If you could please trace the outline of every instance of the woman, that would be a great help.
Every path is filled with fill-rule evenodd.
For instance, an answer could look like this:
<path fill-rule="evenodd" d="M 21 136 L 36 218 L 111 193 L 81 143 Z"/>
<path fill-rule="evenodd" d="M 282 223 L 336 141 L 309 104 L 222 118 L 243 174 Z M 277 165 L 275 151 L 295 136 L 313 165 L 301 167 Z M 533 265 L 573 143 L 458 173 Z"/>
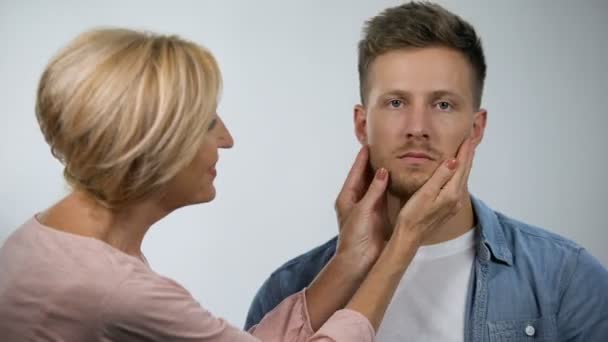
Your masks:
<path fill-rule="evenodd" d="M 231 148 L 233 139 L 216 111 L 221 74 L 212 55 L 200 46 L 173 36 L 164 36 L 121 29 L 103 29 L 84 33 L 75 39 L 52 60 L 41 77 L 37 97 L 36 116 L 53 154 L 65 165 L 64 174 L 73 191 L 50 208 L 34 216 L 10 236 L 0 250 L 0 336 L 7 341 L 43 340 L 64 341 L 114 341 L 137 340 L 184 341 L 371 341 L 396 286 L 424 235 L 442 220 L 449 218 L 456 203 L 451 198 L 460 191 L 471 161 L 471 148 L 467 145 L 460 150 L 459 157 L 438 168 L 433 177 L 403 209 L 391 239 L 386 243 L 383 234 L 382 205 L 388 178 L 386 170 L 380 169 L 371 181 L 365 179 L 368 152 L 365 148 L 359 153 L 337 202 L 340 225 L 340 241 L 337 254 L 309 288 L 288 298 L 248 333 L 236 329 L 207 311 L 179 284 L 152 271 L 141 253 L 141 243 L 150 226 L 179 207 L 211 201 L 215 195 L 214 181 L 219 148 Z"/>

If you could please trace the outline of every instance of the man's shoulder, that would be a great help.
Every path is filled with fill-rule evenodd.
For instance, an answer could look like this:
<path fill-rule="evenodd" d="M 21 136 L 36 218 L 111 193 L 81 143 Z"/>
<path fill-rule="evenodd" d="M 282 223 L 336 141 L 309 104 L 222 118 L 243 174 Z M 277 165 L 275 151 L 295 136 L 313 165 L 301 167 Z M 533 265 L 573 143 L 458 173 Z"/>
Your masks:
<path fill-rule="evenodd" d="M 600 336 L 605 336 L 608 331 L 608 272 L 604 266 L 579 244 L 566 237 L 537 226 L 523 222 L 491 209 L 477 201 L 477 206 L 485 241 L 498 261 L 488 263 L 491 281 L 487 282 L 488 292 L 495 294 L 491 298 L 492 305 L 488 305 L 487 318 L 489 322 L 503 322 L 507 319 L 513 322 L 519 321 L 528 323 L 530 318 L 534 317 L 539 325 L 538 334 L 552 335 L 557 334 L 565 340 L 570 340 L 577 336 L 584 341 L 598 341 Z"/>
<path fill-rule="evenodd" d="M 560 297 L 568 285 L 576 278 L 575 274 L 583 272 L 590 274 L 590 280 L 605 283 L 607 274 L 605 268 L 581 245 L 568 238 L 546 229 L 511 217 L 499 212 L 494 211 L 503 242 L 495 245 L 501 245 L 508 251 L 513 271 L 519 274 L 525 274 L 531 279 L 535 279 L 537 286 L 541 286 L 546 290 L 551 288 L 555 290 L 554 294 Z"/>
<path fill-rule="evenodd" d="M 316 276 L 334 254 L 337 244 L 337 236 L 324 243 L 308 251 L 289 260 L 279 267 L 271 274 L 270 278 L 291 278 L 296 277 L 305 280 Z M 311 279 L 304 285 L 307 286 Z"/>
<path fill-rule="evenodd" d="M 553 253 L 558 251 L 561 253 L 573 255 L 578 253 L 583 247 L 574 241 L 564 236 L 560 235 L 545 228 L 516 219 L 499 212 L 495 211 L 496 216 L 506 239 L 512 249 L 512 252 L 517 252 L 517 249 L 523 247 L 534 248 L 535 251 L 543 251 L 547 253 Z"/>
<path fill-rule="evenodd" d="M 580 245 L 568 238 L 536 225 L 527 223 L 507 215 L 490 207 L 480 200 L 473 197 L 473 202 L 478 222 L 481 227 L 483 237 L 489 244 L 492 250 L 495 254 L 499 255 L 502 260 L 509 262 L 512 258 L 529 256 L 534 257 L 538 257 L 545 253 L 561 253 L 565 256 L 577 255 L 582 248 Z"/>

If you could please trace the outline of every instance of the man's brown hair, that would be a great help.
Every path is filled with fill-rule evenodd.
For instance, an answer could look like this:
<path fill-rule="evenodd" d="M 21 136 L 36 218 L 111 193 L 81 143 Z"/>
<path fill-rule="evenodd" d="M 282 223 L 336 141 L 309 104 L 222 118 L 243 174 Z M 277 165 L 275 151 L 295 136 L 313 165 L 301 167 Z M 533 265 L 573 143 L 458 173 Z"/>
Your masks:
<path fill-rule="evenodd" d="M 365 105 L 365 99 L 368 92 L 368 78 L 370 66 L 376 57 L 390 51 L 412 48 L 419 48 L 439 46 L 451 48 L 461 52 L 467 59 L 472 67 L 474 74 L 474 106 L 480 107 L 486 71 L 486 64 L 481 42 L 473 27 L 466 21 L 437 4 L 426 2 L 411 2 L 398 6 L 389 8 L 366 22 L 363 32 L 363 37 L 358 46 L 358 66 L 361 102 Z"/>

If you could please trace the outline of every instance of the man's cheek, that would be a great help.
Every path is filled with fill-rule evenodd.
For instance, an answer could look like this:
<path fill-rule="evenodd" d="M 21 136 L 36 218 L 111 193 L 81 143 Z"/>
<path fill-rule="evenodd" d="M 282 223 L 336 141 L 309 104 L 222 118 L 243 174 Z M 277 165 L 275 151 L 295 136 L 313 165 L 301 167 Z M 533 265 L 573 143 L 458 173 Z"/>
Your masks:
<path fill-rule="evenodd" d="M 388 165 L 388 161 L 387 159 L 380 150 L 374 148 L 370 148 L 370 163 L 374 171 L 382 167 L 386 168 L 390 168 L 390 165 Z"/>
<path fill-rule="evenodd" d="M 375 171 L 382 166 L 380 162 L 378 157 L 379 153 L 372 148 L 370 146 L 370 157 L 369 162 L 373 170 Z"/>
<path fill-rule="evenodd" d="M 472 131 L 468 130 L 467 130 L 464 135 L 459 138 L 459 142 L 456 149 L 451 156 L 454 157 L 456 157 L 457 156 L 459 151 L 463 144 L 471 135 Z"/>

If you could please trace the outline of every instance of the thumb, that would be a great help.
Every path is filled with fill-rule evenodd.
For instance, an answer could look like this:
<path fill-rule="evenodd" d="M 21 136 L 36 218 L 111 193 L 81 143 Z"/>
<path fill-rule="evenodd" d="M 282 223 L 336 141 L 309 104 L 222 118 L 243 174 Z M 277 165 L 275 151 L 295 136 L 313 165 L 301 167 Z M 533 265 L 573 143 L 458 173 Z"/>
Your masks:
<path fill-rule="evenodd" d="M 366 209 L 370 209 L 374 207 L 376 203 L 382 200 L 388 183 L 388 171 L 384 168 L 379 168 L 376 172 L 374 177 L 367 191 L 363 197 L 360 203 L 362 207 Z"/>

